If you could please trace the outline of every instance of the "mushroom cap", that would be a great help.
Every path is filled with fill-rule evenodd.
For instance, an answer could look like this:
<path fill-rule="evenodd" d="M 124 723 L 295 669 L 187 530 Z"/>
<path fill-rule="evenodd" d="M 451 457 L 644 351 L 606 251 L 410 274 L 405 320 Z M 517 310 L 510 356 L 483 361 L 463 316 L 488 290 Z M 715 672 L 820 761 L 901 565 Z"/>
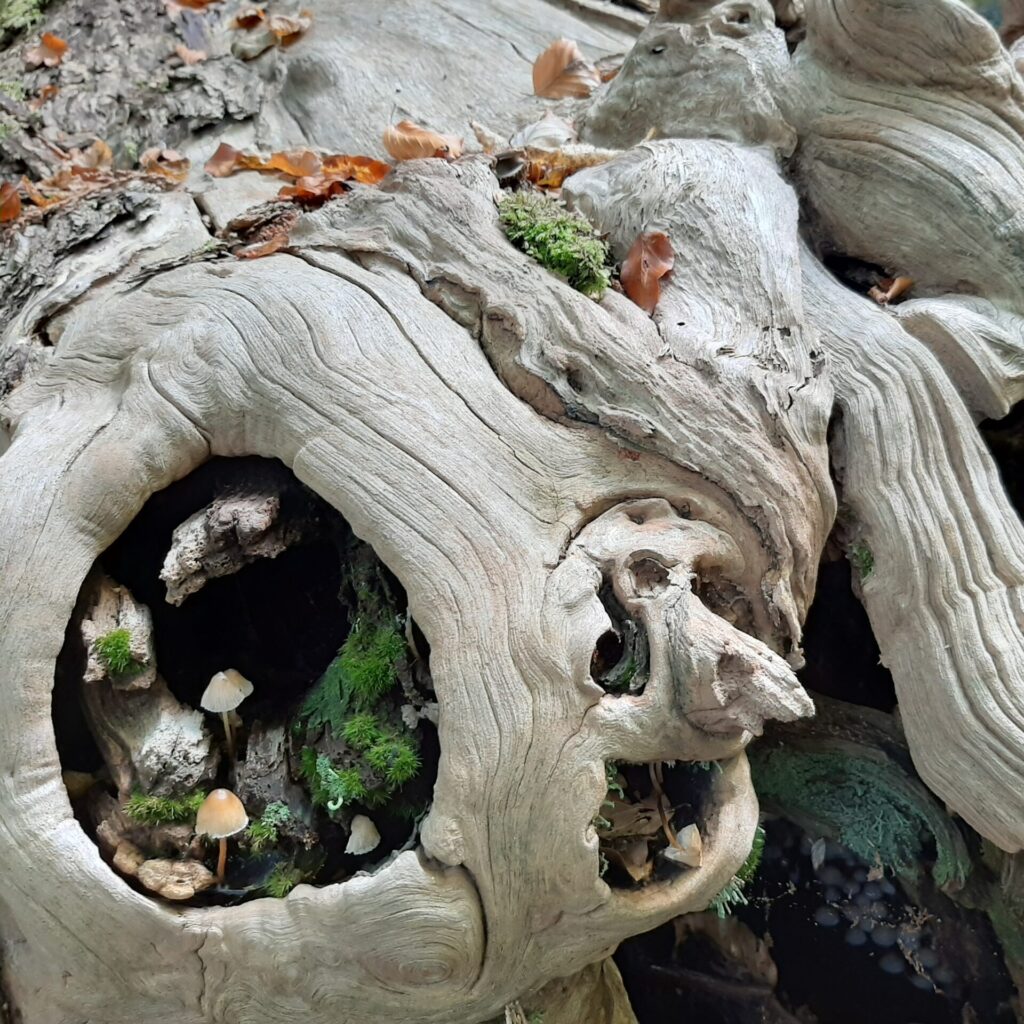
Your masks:
<path fill-rule="evenodd" d="M 225 838 L 235 834 L 247 827 L 249 820 L 243 805 L 237 796 L 227 789 L 215 789 L 207 796 L 197 813 L 195 828 L 197 833 L 215 839 Z"/>
<path fill-rule="evenodd" d="M 234 669 L 228 669 L 216 673 L 211 679 L 201 698 L 200 705 L 204 710 L 214 713 L 224 713 L 234 710 L 253 692 L 253 684 Z"/>
<path fill-rule="evenodd" d="M 380 834 L 372 820 L 364 815 L 355 815 L 352 821 L 349 839 L 345 849 L 345 853 L 355 855 L 365 854 L 375 849 L 380 842 Z"/>

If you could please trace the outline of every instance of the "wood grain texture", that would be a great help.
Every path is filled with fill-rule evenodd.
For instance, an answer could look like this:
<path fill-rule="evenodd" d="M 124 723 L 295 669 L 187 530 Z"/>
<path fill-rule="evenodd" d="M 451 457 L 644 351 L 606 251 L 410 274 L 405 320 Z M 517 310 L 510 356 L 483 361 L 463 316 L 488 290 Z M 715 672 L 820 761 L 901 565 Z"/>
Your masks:
<path fill-rule="evenodd" d="M 4 341 L 34 351 L 35 374 L 11 377 L 0 477 L 0 860 L 6 873 L 0 915 L 5 975 L 26 1024 L 385 1022 L 476 1024 L 542 984 L 600 961 L 626 936 L 706 905 L 746 858 L 758 813 L 743 750 L 766 716 L 790 719 L 810 710 L 793 674 L 821 551 L 834 521 L 840 482 L 845 529 L 871 549 L 875 568 L 859 587 L 896 685 L 912 753 L 926 783 L 983 834 L 1009 851 L 1023 846 L 1024 536 L 972 419 L 1005 410 L 1021 393 L 1021 80 L 995 35 L 955 0 L 808 0 L 806 40 L 791 59 L 768 2 L 667 3 L 583 118 L 586 138 L 629 150 L 568 180 L 564 196 L 595 222 L 620 258 L 642 231 L 665 231 L 676 257 L 652 319 L 615 291 L 594 303 L 511 247 L 500 230 L 487 158 L 417 161 L 297 222 L 287 251 L 259 260 L 169 265 L 209 240 L 190 198 L 160 196 L 161 219 L 68 253 L 30 283 Z M 151 495 L 215 455 L 275 456 L 346 518 L 402 582 L 430 648 L 442 750 L 434 799 L 419 846 L 343 883 L 225 909 L 169 909 L 127 887 L 73 819 L 60 773 L 49 708 L 55 661 L 83 579 Z M 461 132 L 471 113 L 508 134 L 547 106 L 529 95 L 530 62 L 556 34 L 576 37 L 590 58 L 632 39 L 619 22 L 592 21 L 560 4 L 406 0 L 381 7 L 320 3 L 309 40 L 267 60 L 267 91 L 249 135 L 269 148 L 298 143 L 372 151 L 402 87 L 401 114 L 437 130 Z M 605 760 L 722 759 L 704 823 L 704 866 L 634 892 L 613 891 L 600 879 L 594 817 L 606 792 Z M 649 632 L 652 676 L 641 696 L 607 695 L 591 678 L 593 647 L 610 622 L 599 593 L 606 584 Z M 917 291 L 905 306 L 886 312 L 834 280 L 818 257 L 828 248 L 913 275 Z M 728 603 L 700 599 L 704 575 L 728 580 Z M 193 180 L 201 205 L 221 209 L 219 182 Z"/>

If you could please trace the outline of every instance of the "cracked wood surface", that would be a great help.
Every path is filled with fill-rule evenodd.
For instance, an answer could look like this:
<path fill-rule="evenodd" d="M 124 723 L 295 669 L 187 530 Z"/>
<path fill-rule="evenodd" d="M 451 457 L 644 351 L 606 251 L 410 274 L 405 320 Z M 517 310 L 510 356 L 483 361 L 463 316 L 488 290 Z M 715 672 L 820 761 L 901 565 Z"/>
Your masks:
<path fill-rule="evenodd" d="M 545 981 L 602 959 L 625 936 L 706 904 L 744 860 L 758 813 L 741 750 L 764 717 L 808 710 L 792 673 L 819 557 L 835 513 L 827 425 L 840 412 L 830 449 L 848 532 L 871 547 L 875 568 L 860 590 L 895 681 L 914 760 L 927 784 L 985 835 L 1010 851 L 1024 845 L 1022 530 L 971 421 L 1020 397 L 1020 277 L 1021 79 L 991 30 L 953 0 L 809 0 L 806 40 L 790 59 L 768 3 L 669 1 L 586 113 L 583 127 L 592 141 L 636 148 L 567 182 L 565 193 L 602 227 L 621 256 L 640 229 L 666 230 L 677 258 L 653 321 L 617 293 L 593 304 L 511 248 L 499 231 L 486 161 L 420 162 L 297 223 L 289 252 L 257 261 L 192 264 L 133 281 L 138 266 L 201 248 L 208 236 L 187 197 L 158 196 L 162 220 L 71 254 L 31 297 L 4 338 L 26 346 L 42 324 L 55 344 L 4 405 L 14 438 L 0 462 L 0 691 L 0 857 L 11 882 L 0 905 L 5 974 L 27 1024 L 244 1021 L 481 1021 Z M 149 496 L 214 455 L 275 455 L 342 513 L 402 582 L 431 649 L 443 759 L 421 843 L 371 875 L 237 908 L 172 911 L 135 892 L 113 874 L 69 813 L 48 710 L 54 662 L 83 579 Z M 548 106 L 528 97 L 529 60 L 555 34 L 576 35 L 589 55 L 628 46 L 628 30 L 541 3 L 407 2 L 369 18 L 364 4 L 315 5 L 320 35 L 259 67 L 271 83 L 248 139 L 372 150 L 395 102 L 388 75 L 414 61 L 400 110 L 443 130 L 464 131 L 468 100 L 505 132 Z M 605 792 L 605 759 L 724 758 L 705 829 L 705 866 L 635 893 L 611 891 L 599 877 L 593 817 Z M 590 677 L 591 652 L 609 620 L 597 593 L 606 581 L 648 626 L 653 677 L 640 699 L 606 696 Z M 836 282 L 798 236 L 799 213 L 810 213 L 813 241 L 916 276 L 913 301 L 885 312 Z M 706 564 L 728 572 L 745 603 L 739 630 L 695 599 L 688 585 Z M 884 163 L 876 155 L 899 132 L 916 141 Z M 221 186 L 192 178 L 209 210 Z"/>

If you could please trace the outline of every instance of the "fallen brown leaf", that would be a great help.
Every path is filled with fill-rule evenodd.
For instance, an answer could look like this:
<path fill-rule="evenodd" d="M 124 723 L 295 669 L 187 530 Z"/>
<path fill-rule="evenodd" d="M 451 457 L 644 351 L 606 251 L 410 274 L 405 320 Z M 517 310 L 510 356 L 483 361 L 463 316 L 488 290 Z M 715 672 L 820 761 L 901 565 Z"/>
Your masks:
<path fill-rule="evenodd" d="M 452 136 L 442 135 L 419 126 L 408 120 L 402 120 L 396 124 L 388 126 L 383 135 L 383 146 L 394 159 L 401 161 L 415 159 L 437 157 L 454 160 L 462 154 L 463 141 Z"/>
<path fill-rule="evenodd" d="M 152 147 L 142 153 L 139 160 L 140 168 L 148 174 L 157 174 L 179 183 L 186 180 L 190 167 L 190 161 L 175 150 Z"/>
<path fill-rule="evenodd" d="M 620 71 L 625 58 L 625 54 L 619 52 L 618 54 L 608 55 L 600 58 L 596 61 L 594 66 L 599 78 L 602 83 L 612 80 Z"/>
<path fill-rule="evenodd" d="M 266 19 L 267 27 L 282 45 L 289 45 L 297 40 L 310 26 L 312 22 L 311 12 L 303 11 L 298 15 L 294 16 L 280 15 L 273 15 Z"/>
<path fill-rule="evenodd" d="M 236 16 L 234 24 L 235 28 L 250 29 L 255 27 L 265 20 L 265 9 L 261 7 L 250 6 L 241 10 Z"/>
<path fill-rule="evenodd" d="M 613 795 L 602 807 L 601 813 L 608 823 L 608 827 L 599 829 L 602 840 L 620 837 L 631 837 L 652 836 L 660 832 L 662 827 L 657 802 L 651 797 L 635 803 Z"/>
<path fill-rule="evenodd" d="M 544 98 L 554 99 L 588 97 L 600 84 L 600 79 L 594 66 L 584 58 L 575 41 L 562 38 L 555 41 L 538 57 L 533 66 L 533 85 L 535 94 Z"/>
<path fill-rule="evenodd" d="M 192 9 L 201 10 L 213 3 L 221 1 L 219 0 L 173 0 L 173 4 L 182 7 L 187 7 Z"/>
<path fill-rule="evenodd" d="M 645 232 L 636 239 L 622 265 L 620 279 L 626 295 L 649 314 L 653 314 L 660 297 L 660 281 L 674 266 L 674 255 L 669 237 L 662 232 Z"/>
<path fill-rule="evenodd" d="M 603 851 L 608 860 L 625 870 L 635 882 L 640 883 L 646 881 L 652 874 L 654 867 L 654 861 L 649 858 L 648 840 L 641 838 L 634 841 L 626 843 L 620 847 L 616 846 L 603 847 Z"/>
<path fill-rule="evenodd" d="M 881 305 L 888 305 L 901 298 L 913 285 L 913 280 L 906 276 L 898 276 L 894 278 L 884 278 L 876 285 L 869 289 L 868 296 Z"/>
<path fill-rule="evenodd" d="M 47 196 L 32 182 L 27 177 L 22 177 L 20 185 L 25 191 L 27 197 L 36 207 L 44 209 L 57 203 L 61 202 L 63 197 L 59 195 Z"/>
<path fill-rule="evenodd" d="M 304 205 L 315 206 L 320 205 L 330 198 L 343 192 L 349 191 L 350 187 L 341 178 L 319 175 L 298 178 L 294 185 L 282 187 L 277 195 L 282 198 L 291 199 Z"/>
<path fill-rule="evenodd" d="M 208 55 L 206 51 L 190 49 L 183 44 L 179 43 L 175 48 L 175 52 L 180 59 L 187 65 L 194 65 L 206 59 Z"/>
<path fill-rule="evenodd" d="M 238 158 L 241 154 L 238 150 L 226 143 L 222 143 L 204 166 L 205 172 L 214 177 L 226 177 L 239 169 Z"/>
<path fill-rule="evenodd" d="M 322 166 L 324 174 L 330 177 L 345 180 L 354 180 L 363 184 L 378 184 L 392 169 L 391 165 L 367 156 L 352 156 L 333 154 L 322 157 Z"/>
<path fill-rule="evenodd" d="M 0 223 L 13 221 L 21 214 L 22 206 L 20 197 L 16 186 L 8 182 L 3 182 L 0 186 Z"/>
<path fill-rule="evenodd" d="M 25 61 L 31 67 L 38 67 L 42 65 L 53 67 L 59 65 L 68 51 L 68 43 L 61 38 L 51 33 L 43 33 L 40 38 L 40 43 L 25 52 Z"/>
<path fill-rule="evenodd" d="M 585 145 L 567 145 L 556 151 L 528 148 L 522 151 L 523 156 L 527 163 L 526 176 L 529 181 L 542 189 L 560 189 L 566 178 L 579 170 L 605 163 L 617 156 L 617 151 L 601 150 Z"/>
<path fill-rule="evenodd" d="M 53 84 L 47 84 L 42 87 L 36 95 L 28 102 L 29 110 L 37 110 L 59 93 L 59 88 Z"/>
<path fill-rule="evenodd" d="M 113 152 L 107 143 L 98 139 L 82 151 L 76 148 L 69 151 L 72 167 L 76 170 L 95 170 L 111 168 L 113 161 Z"/>
<path fill-rule="evenodd" d="M 299 216 L 299 210 L 294 207 L 283 206 L 275 207 L 267 205 L 270 212 L 269 216 L 262 221 L 257 229 L 246 233 L 245 240 L 248 244 L 233 251 L 236 256 L 245 259 L 259 258 L 277 252 L 288 243 L 290 230 Z"/>

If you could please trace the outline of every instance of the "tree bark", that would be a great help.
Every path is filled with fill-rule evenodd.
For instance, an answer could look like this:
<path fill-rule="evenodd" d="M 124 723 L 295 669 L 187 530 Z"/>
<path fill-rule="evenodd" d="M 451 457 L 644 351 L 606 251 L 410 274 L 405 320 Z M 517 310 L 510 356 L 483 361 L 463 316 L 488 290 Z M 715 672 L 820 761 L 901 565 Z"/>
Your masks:
<path fill-rule="evenodd" d="M 600 0 L 403 0 L 385 5 L 315 0 L 309 36 L 248 63 L 232 55 L 234 5 L 197 12 L 146 1 L 134 12 L 69 0 L 46 23 L 72 45 L 66 65 L 27 76 L 31 89 L 59 80 L 61 93 L 36 119 L 17 109 L 0 167 L 44 173 L 76 136 L 105 133 L 118 154 L 153 143 L 178 145 L 194 162 L 184 192 L 127 185 L 25 226 L 4 226 L 0 474 L 0 859 L 7 882 L 0 899 L 4 978 L 24 1022 L 478 1022 L 607 957 L 624 938 L 708 905 L 748 857 L 759 813 L 744 750 L 770 717 L 789 722 L 813 710 L 794 673 L 820 557 L 837 517 L 884 660 L 893 672 L 911 755 L 925 784 L 982 835 L 1010 854 L 1024 847 L 1024 538 L 974 420 L 1004 413 L 1024 394 L 1024 225 L 1017 210 L 1024 179 L 1024 83 L 995 32 L 956 0 L 806 0 L 806 39 L 791 53 L 769 2 L 665 0 L 653 21 Z M 232 907 L 170 909 L 116 876 L 71 813 L 50 718 L 54 667 L 85 578 L 150 497 L 215 456 L 274 456 L 339 512 L 401 582 L 429 648 L 442 746 L 436 788 L 417 846 L 341 883 Z M 552 107 L 577 119 L 584 139 L 615 157 L 571 176 L 562 191 L 623 257 L 642 231 L 665 231 L 676 256 L 653 319 L 614 289 L 596 303 L 510 245 L 497 220 L 498 183 L 488 154 L 402 163 L 383 180 L 298 217 L 285 250 L 261 259 L 211 258 L 212 228 L 277 192 L 280 183 L 251 175 L 215 180 L 199 169 L 222 137 L 236 146 L 311 147 L 381 156 L 382 128 L 401 117 L 469 136 L 468 116 L 504 138 Z M 631 891 L 602 880 L 595 820 L 607 792 L 606 762 L 720 761 L 703 823 L 703 865 Z M 558 35 L 577 39 L 588 57 L 630 50 L 618 75 L 588 100 L 548 102 L 531 95 L 531 61 Z M 592 678 L 593 653 L 609 625 L 608 592 L 649 639 L 651 672 L 642 693 L 609 694 Z M 837 254 L 914 278 L 913 300 L 884 309 L 835 278 L 824 260 Z M 176 41 L 210 53 L 194 70 L 168 61 Z M 21 64 L 21 41 L 0 60 L 0 78 Z"/>

